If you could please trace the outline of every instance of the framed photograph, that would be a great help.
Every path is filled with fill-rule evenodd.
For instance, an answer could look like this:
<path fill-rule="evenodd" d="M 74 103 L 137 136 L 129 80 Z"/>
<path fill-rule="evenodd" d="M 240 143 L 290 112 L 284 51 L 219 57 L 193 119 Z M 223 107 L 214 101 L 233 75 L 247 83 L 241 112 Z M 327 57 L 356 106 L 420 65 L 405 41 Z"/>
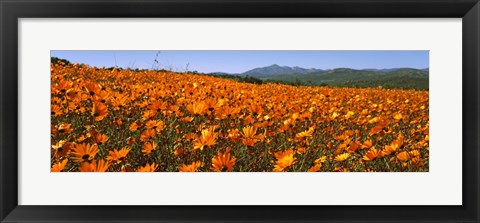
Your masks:
<path fill-rule="evenodd" d="M 1 184 L 0 221 L 5 222 L 343 222 L 385 221 L 394 222 L 479 222 L 479 196 L 478 107 L 479 87 L 479 22 L 480 6 L 476 0 L 456 1 L 431 0 L 397 1 L 388 0 L 370 1 L 315 0 L 311 1 L 162 1 L 39 1 L 1 1 L 1 110 L 0 114 Z"/>

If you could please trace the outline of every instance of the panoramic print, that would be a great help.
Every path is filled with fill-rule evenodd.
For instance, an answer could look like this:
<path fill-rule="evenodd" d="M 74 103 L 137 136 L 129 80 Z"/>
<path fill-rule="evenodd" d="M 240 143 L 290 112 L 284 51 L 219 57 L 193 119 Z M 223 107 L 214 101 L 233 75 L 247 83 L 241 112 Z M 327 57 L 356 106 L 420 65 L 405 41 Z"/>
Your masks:
<path fill-rule="evenodd" d="M 52 51 L 51 52 L 51 172 L 313 172 L 381 172 L 429 172 L 429 51 L 352 51 L 230 50 L 219 51 L 203 50 L 92 51 Z"/>

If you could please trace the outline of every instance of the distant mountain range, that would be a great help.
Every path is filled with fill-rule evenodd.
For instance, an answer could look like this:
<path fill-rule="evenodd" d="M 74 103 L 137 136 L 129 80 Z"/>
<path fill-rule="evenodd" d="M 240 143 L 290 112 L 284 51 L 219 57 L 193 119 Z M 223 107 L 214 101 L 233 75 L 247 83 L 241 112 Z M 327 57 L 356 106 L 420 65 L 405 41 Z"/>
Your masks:
<path fill-rule="evenodd" d="M 429 68 L 422 69 L 406 68 L 378 69 L 360 69 L 340 68 L 324 70 L 320 69 L 283 66 L 274 64 L 270 66 L 257 68 L 238 74 L 231 74 L 223 72 L 211 73 L 217 75 L 235 75 L 243 77 L 253 77 L 265 81 L 277 81 L 287 83 L 292 83 L 299 82 L 318 85 L 329 85 L 355 87 L 372 87 L 381 86 L 393 88 L 429 89 Z"/>
<path fill-rule="evenodd" d="M 273 64 L 273 65 L 266 67 L 255 68 L 251 70 L 242 73 L 241 75 L 247 75 L 255 77 L 258 76 L 264 76 L 279 75 L 284 74 L 282 75 L 297 74 L 303 74 L 324 71 L 320 69 L 311 68 L 309 69 L 303 68 L 296 66 L 292 67 L 284 66 L 280 66 L 276 64 Z"/>

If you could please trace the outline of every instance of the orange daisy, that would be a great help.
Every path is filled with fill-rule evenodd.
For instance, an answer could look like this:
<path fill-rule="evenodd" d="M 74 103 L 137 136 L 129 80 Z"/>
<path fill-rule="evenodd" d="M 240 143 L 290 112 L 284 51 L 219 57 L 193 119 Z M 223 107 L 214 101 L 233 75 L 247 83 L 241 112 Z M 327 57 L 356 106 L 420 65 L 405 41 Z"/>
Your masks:
<path fill-rule="evenodd" d="M 77 162 L 88 162 L 94 159 L 94 158 L 98 152 L 98 147 L 96 144 L 90 145 L 92 144 L 88 144 L 82 143 L 84 144 L 79 144 L 75 145 L 75 147 L 72 153 L 71 152 L 72 158 L 71 156 L 72 161 Z"/>
<path fill-rule="evenodd" d="M 98 162 L 95 160 L 94 159 L 91 163 L 87 162 L 82 163 L 82 164 L 79 168 L 80 171 L 83 172 L 106 172 L 110 165 L 109 163 L 103 160 L 99 160 Z"/>
<path fill-rule="evenodd" d="M 59 172 L 63 171 L 63 170 L 65 167 L 68 161 L 69 160 L 65 159 L 63 161 L 53 164 L 52 169 L 51 167 L 51 172 Z"/>
<path fill-rule="evenodd" d="M 188 165 L 184 164 L 183 164 L 179 167 L 179 171 L 182 172 L 196 172 L 199 167 L 203 165 L 203 163 L 199 161 L 195 161 L 197 162 L 194 162 Z"/>
<path fill-rule="evenodd" d="M 231 151 L 230 149 L 226 149 L 228 150 L 224 153 L 223 153 L 219 151 L 217 156 L 213 158 L 212 159 L 212 170 L 219 172 L 223 172 L 230 171 L 232 170 L 234 165 L 235 165 L 236 158 L 231 157 Z"/>

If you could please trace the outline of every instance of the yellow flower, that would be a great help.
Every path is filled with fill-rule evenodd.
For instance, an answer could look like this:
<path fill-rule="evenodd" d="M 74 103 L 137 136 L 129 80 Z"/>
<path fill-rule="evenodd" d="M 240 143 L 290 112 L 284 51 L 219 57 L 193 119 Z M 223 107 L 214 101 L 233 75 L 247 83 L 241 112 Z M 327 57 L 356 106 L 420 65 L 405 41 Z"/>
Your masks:
<path fill-rule="evenodd" d="M 247 146 L 254 146 L 256 142 L 263 139 L 263 135 L 259 134 L 260 135 L 256 135 L 257 129 L 252 126 L 247 126 L 243 128 L 242 129 L 242 137 L 243 135 L 242 143 Z"/>
<path fill-rule="evenodd" d="M 281 172 L 285 170 L 287 168 L 296 163 L 296 159 L 294 156 L 294 151 L 291 149 L 290 149 L 283 152 L 279 152 L 275 153 L 275 157 L 277 158 L 276 164 L 274 167 L 273 171 L 276 172 Z"/>
<path fill-rule="evenodd" d="M 313 131 L 314 133 L 314 128 L 312 127 L 310 127 L 309 130 L 304 131 L 296 134 L 296 138 L 297 140 L 301 140 L 306 137 L 312 137 Z"/>
<path fill-rule="evenodd" d="M 213 131 L 215 131 L 215 127 L 212 126 L 212 127 L 202 130 L 201 135 L 194 143 L 194 149 L 197 150 L 203 150 L 205 146 L 211 146 L 215 145 L 215 141 L 218 134 Z"/>
<path fill-rule="evenodd" d="M 334 160 L 338 162 L 342 162 L 349 158 L 350 156 L 350 154 L 348 153 L 342 153 L 344 154 L 337 155 Z"/>
<path fill-rule="evenodd" d="M 190 113 L 195 115 L 196 114 L 203 114 L 206 108 L 205 109 L 205 104 L 202 100 L 201 102 L 195 102 L 191 104 L 187 105 L 187 109 Z"/>
<path fill-rule="evenodd" d="M 323 156 L 319 158 L 314 161 L 314 163 L 322 163 L 326 162 L 327 158 L 326 156 Z"/>
<path fill-rule="evenodd" d="M 398 113 L 399 114 L 394 115 L 394 119 L 399 120 L 403 118 L 402 114 Z"/>

